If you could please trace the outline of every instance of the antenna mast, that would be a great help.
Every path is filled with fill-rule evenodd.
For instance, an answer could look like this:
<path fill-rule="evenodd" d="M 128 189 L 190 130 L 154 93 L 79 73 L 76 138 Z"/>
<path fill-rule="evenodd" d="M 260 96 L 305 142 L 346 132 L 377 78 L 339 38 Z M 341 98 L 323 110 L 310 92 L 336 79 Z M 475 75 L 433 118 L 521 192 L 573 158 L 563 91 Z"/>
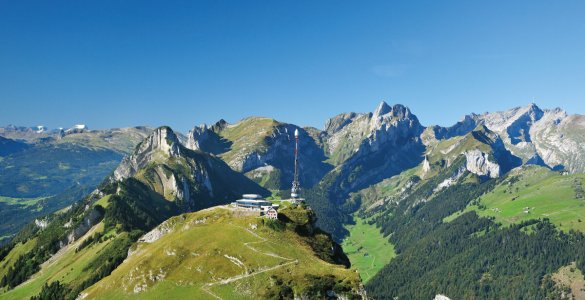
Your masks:
<path fill-rule="evenodd" d="M 291 193 L 291 197 L 292 199 L 296 199 L 300 197 L 300 190 L 301 190 L 298 178 L 298 151 L 299 133 L 298 129 L 295 129 L 295 150 L 294 155 L 295 153 L 294 160 L 294 177 L 292 185 Z"/>

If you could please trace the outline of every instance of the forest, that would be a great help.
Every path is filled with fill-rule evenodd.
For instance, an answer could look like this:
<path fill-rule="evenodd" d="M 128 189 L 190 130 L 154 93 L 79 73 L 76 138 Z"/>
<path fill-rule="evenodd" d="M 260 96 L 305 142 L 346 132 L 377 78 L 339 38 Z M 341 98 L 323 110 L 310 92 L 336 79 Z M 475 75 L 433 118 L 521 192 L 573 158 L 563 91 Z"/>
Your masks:
<path fill-rule="evenodd" d="M 547 219 L 532 220 L 505 227 L 491 219 L 478 217 L 474 211 L 463 214 L 449 223 L 442 220 L 457 211 L 463 211 L 469 202 L 494 188 L 499 179 L 477 178 L 467 173 L 468 178 L 464 183 L 451 186 L 434 196 L 430 201 L 420 201 L 431 195 L 433 187 L 442 180 L 441 176 L 425 183 L 403 201 L 369 214 L 377 216 L 373 221 L 395 246 L 398 255 L 365 285 L 369 295 L 376 299 L 431 299 L 437 294 L 443 294 L 453 299 L 501 299 L 502 294 L 511 299 L 558 299 L 561 292 L 551 279 L 550 274 L 574 261 L 581 270 L 585 269 L 585 237 L 582 233 L 573 231 L 565 233 L 559 230 Z"/>

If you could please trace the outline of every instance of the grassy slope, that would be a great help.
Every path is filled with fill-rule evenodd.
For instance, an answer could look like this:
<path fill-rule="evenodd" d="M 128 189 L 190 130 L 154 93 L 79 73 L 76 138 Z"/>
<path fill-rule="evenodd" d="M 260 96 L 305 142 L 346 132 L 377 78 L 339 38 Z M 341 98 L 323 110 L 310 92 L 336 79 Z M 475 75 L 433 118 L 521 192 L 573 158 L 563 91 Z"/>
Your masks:
<path fill-rule="evenodd" d="M 389 199 L 397 200 L 413 177 L 421 177 L 421 182 L 414 186 L 415 190 L 425 182 L 440 174 L 445 170 L 447 161 L 451 163 L 464 152 L 470 149 L 479 149 L 486 152 L 491 152 L 490 146 L 480 141 L 472 134 L 439 141 L 430 147 L 426 154 L 431 169 L 427 172 L 423 171 L 422 163 L 416 167 L 406 170 L 401 173 L 353 194 L 352 197 L 359 197 L 361 201 L 361 210 L 366 212 L 383 204 L 382 200 Z M 380 233 L 377 227 L 366 223 L 355 215 L 356 225 L 346 226 L 350 233 L 342 245 L 349 257 L 354 267 L 359 270 L 365 283 L 395 256 L 394 247 Z M 477 129 L 481 133 L 482 127 Z"/>
<path fill-rule="evenodd" d="M 585 174 L 562 176 L 555 172 L 539 167 L 531 166 L 520 171 L 516 170 L 512 171 L 506 180 L 500 184 L 491 192 L 479 198 L 479 204 L 486 207 L 481 209 L 476 203 L 466 207 L 465 212 L 475 210 L 481 216 L 495 217 L 496 221 L 506 225 L 532 219 L 548 218 L 562 230 L 567 231 L 571 229 L 585 231 L 585 199 L 576 199 L 574 187 L 576 181 L 580 181 L 582 185 L 585 179 Z M 458 212 L 444 220 L 449 222 L 462 213 Z"/>
<path fill-rule="evenodd" d="M 58 280 L 62 283 L 81 282 L 91 275 L 91 270 L 83 270 L 89 264 L 99 251 L 103 249 L 115 239 L 113 239 L 100 243 L 94 244 L 85 248 L 78 252 L 74 250 L 82 243 L 85 238 L 89 237 L 96 232 L 103 231 L 103 223 L 100 223 L 95 226 L 83 238 L 64 248 L 55 255 L 56 259 L 52 259 L 42 265 L 41 270 L 37 273 L 29 280 L 13 289 L 4 293 L 0 291 L 0 299 L 28 299 L 32 296 L 37 295 L 41 290 L 43 285 Z"/>
<path fill-rule="evenodd" d="M 354 219 L 356 224 L 346 226 L 349 232 L 348 237 L 343 241 L 342 246 L 344 251 L 348 256 L 351 262 L 353 268 L 358 270 L 363 281 L 365 283 L 393 258 L 396 256 L 393 245 L 389 243 L 388 239 L 383 236 L 375 225 L 368 224 L 367 221 L 356 216 Z"/>
<path fill-rule="evenodd" d="M 37 240 L 35 239 L 31 239 L 24 243 L 20 243 L 15 246 L 7 256 L 7 257 L 2 260 L 0 266 L 0 278 L 4 277 L 8 271 L 9 268 L 14 265 L 16 261 L 22 254 L 27 252 L 34 248 L 36 244 Z M 0 294 L 2 291 L 0 288 Z"/>
<path fill-rule="evenodd" d="M 273 282 L 272 276 L 293 280 L 296 289 L 302 289 L 304 285 L 304 274 L 322 275 L 334 274 L 337 278 L 357 283 L 357 274 L 341 266 L 330 264 L 316 257 L 313 251 L 295 233 L 288 230 L 282 231 L 275 231 L 261 224 L 261 220 L 253 216 L 236 216 L 226 209 L 220 208 L 213 208 L 207 210 L 175 217 L 166 222 L 174 231 L 151 244 L 140 243 L 130 257 L 110 275 L 85 291 L 89 298 L 106 299 L 126 299 L 130 298 L 151 299 L 176 299 L 188 297 L 195 299 L 213 299 L 212 294 L 227 298 L 254 298 L 263 297 L 259 293 Z M 257 230 L 250 230 L 250 224 L 259 224 Z M 134 289 L 145 287 L 144 292 L 134 293 Z M 223 284 L 219 282 L 230 278 L 234 281 Z M 248 275 L 236 280 L 233 276 Z"/>
<path fill-rule="evenodd" d="M 471 134 L 434 142 L 425 153 L 428 160 L 430 169 L 424 173 L 423 168 L 424 162 L 413 168 L 404 171 L 399 174 L 378 183 L 351 195 L 354 197 L 361 196 L 362 205 L 362 209 L 369 210 L 374 208 L 382 204 L 381 200 L 395 198 L 399 197 L 404 190 L 406 184 L 409 183 L 413 176 L 418 176 L 422 181 L 416 186 L 418 186 L 438 175 L 449 165 L 455 161 L 462 153 L 471 149 L 477 149 L 489 153 L 491 152 L 490 146 L 478 140 Z M 479 128 L 475 130 L 481 132 L 483 128 Z"/>
<path fill-rule="evenodd" d="M 96 205 L 100 205 L 105 208 L 107 208 L 109 204 L 109 199 L 110 199 L 112 195 L 107 195 L 101 198 L 93 204 Z"/>
<path fill-rule="evenodd" d="M 272 133 L 273 127 L 279 125 L 280 123 L 270 118 L 252 117 L 243 120 L 234 125 L 230 125 L 220 132 L 221 137 L 230 141 L 233 142 L 230 150 L 220 155 L 228 164 L 233 160 L 238 158 L 252 150 L 256 150 L 263 151 L 265 146 L 264 139 Z"/>

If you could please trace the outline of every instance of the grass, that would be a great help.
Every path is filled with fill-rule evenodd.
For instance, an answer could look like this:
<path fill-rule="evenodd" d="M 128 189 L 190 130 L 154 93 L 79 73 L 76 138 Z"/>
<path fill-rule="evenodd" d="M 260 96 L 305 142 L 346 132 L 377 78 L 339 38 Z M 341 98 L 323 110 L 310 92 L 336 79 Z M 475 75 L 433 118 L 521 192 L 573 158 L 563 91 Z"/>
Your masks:
<path fill-rule="evenodd" d="M 11 205 L 18 205 L 22 206 L 27 207 L 33 206 L 37 204 L 42 200 L 49 198 L 47 197 L 24 198 L 17 198 L 2 196 L 0 196 L 0 202 L 2 202 Z"/>
<path fill-rule="evenodd" d="M 82 238 L 58 252 L 56 255 L 59 259 L 51 260 L 43 264 L 40 271 L 34 275 L 31 279 L 9 291 L 0 292 L 0 299 L 28 299 L 32 296 L 37 295 L 41 290 L 43 285 L 58 280 L 62 283 L 67 283 L 74 282 L 79 283 L 86 279 L 91 275 L 91 271 L 83 270 L 92 260 L 100 250 L 104 249 L 113 239 L 86 247 L 77 253 L 75 250 L 85 238 Z M 29 242 L 33 244 L 36 240 L 32 240 L 23 245 L 19 245 L 20 248 L 12 251 L 9 255 L 17 256 L 24 251 L 30 250 L 35 244 L 29 245 Z M 86 238 L 103 229 L 103 223 L 99 223 L 85 235 Z"/>
<path fill-rule="evenodd" d="M 253 299 L 263 298 L 263 292 L 269 285 L 273 277 L 284 278 L 292 282 L 293 288 L 300 291 L 305 288 L 304 275 L 309 274 L 321 275 L 332 274 L 341 281 L 351 281 L 357 284 L 359 280 L 354 272 L 341 266 L 328 263 L 316 257 L 311 248 L 295 233 L 289 230 L 277 231 L 262 225 L 261 219 L 251 216 L 239 215 L 235 212 L 224 208 L 215 208 L 172 218 L 164 223 L 172 231 L 153 243 L 138 243 L 131 256 L 110 275 L 85 291 L 89 298 L 106 299 L 181 299 L 185 298 L 202 299 L 214 299 L 212 294 L 228 299 L 238 298 Z M 240 276 L 244 277 L 223 284 L 218 281 Z M 250 229 L 252 224 L 256 224 L 258 229 Z M 143 286 L 144 290 L 135 292 Z"/>
<path fill-rule="evenodd" d="M 388 239 L 383 236 L 375 225 L 369 225 L 365 219 L 354 216 L 355 225 L 347 225 L 346 227 L 349 231 L 349 236 L 343 241 L 342 246 L 344 251 L 348 256 L 351 262 L 353 268 L 357 269 L 364 284 L 370 279 L 384 266 L 390 262 L 390 260 L 396 256 L 393 245 L 389 243 Z"/>
<path fill-rule="evenodd" d="M 576 230 L 585 232 L 585 198 L 576 198 L 575 185 L 577 181 L 582 185 L 585 180 L 585 174 L 563 176 L 555 172 L 539 167 L 530 167 L 512 173 L 491 192 L 478 199 L 478 203 L 472 203 L 463 211 L 447 217 L 444 221 L 448 222 L 465 212 L 475 210 L 480 216 L 489 217 L 494 217 L 497 222 L 508 225 L 532 219 L 538 219 L 547 218 L 563 231 Z"/>
<path fill-rule="evenodd" d="M 94 203 L 94 205 L 99 205 L 105 208 L 109 205 L 109 200 L 112 195 L 106 195 Z"/>
<path fill-rule="evenodd" d="M 0 266 L 0 278 L 4 277 L 7 273 L 9 268 L 13 266 L 17 259 L 23 254 L 33 249 L 37 242 L 37 239 L 32 239 L 24 243 L 20 243 L 15 246 L 7 256 L 7 257 L 2 260 Z M 0 288 L 0 298 L 2 291 Z"/>
<path fill-rule="evenodd" d="M 362 207 L 368 210 L 381 204 L 383 199 L 387 199 L 396 196 L 398 196 L 409 182 L 412 176 L 419 175 L 421 168 L 419 164 L 419 166 L 406 170 L 397 175 L 393 176 L 362 190 L 351 195 L 353 197 L 361 196 Z"/>
<path fill-rule="evenodd" d="M 265 150 L 265 139 L 272 134 L 274 127 L 279 125 L 280 123 L 270 118 L 256 117 L 251 117 L 243 120 L 234 125 L 230 125 L 220 132 L 221 137 L 230 141 L 233 143 L 230 150 L 220 155 L 228 164 L 235 159 L 240 159 L 244 154 L 249 152 L 252 150 L 256 150 L 261 152 Z"/>

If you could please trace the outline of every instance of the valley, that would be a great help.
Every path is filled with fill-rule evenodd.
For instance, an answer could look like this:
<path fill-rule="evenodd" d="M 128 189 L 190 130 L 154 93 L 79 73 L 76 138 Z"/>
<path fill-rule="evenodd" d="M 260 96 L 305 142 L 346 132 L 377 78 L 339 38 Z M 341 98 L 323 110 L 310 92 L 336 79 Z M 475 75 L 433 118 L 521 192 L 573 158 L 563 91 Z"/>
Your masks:
<path fill-rule="evenodd" d="M 585 128 L 561 110 L 541 110 L 535 104 L 502 112 L 469 115 L 452 127 L 424 126 L 406 106 L 381 103 L 370 113 L 343 113 L 328 120 L 324 130 L 293 125 L 267 118 L 252 117 L 233 124 L 221 120 L 212 125 L 195 126 L 185 137 L 166 125 L 153 130 L 130 147 L 131 139 L 121 134 L 114 146 L 106 146 L 105 132 L 69 134 L 66 139 L 38 145 L 30 132 L 25 136 L 29 146 L 13 145 L 2 161 L 14 178 L 57 179 L 81 185 L 62 191 L 52 184 L 43 189 L 21 188 L 20 193 L 0 198 L 9 226 L 4 233 L 6 244 L 0 248 L 0 299 L 21 299 L 54 294 L 66 299 L 148 299 L 194 297 L 204 299 L 284 299 L 298 297 L 335 297 L 384 299 L 388 294 L 403 299 L 430 299 L 439 294 L 454 298 L 492 298 L 497 295 L 546 299 L 577 292 L 585 265 L 585 253 L 581 246 L 585 239 L 585 207 L 581 158 L 573 155 L 580 147 L 548 148 L 561 134 L 569 146 L 577 143 Z M 233 201 L 250 192 L 280 205 L 275 221 L 230 206 Z M 299 132 L 299 179 L 306 204 L 292 205 L 286 201 L 290 194 L 295 130 Z M 69 159 L 32 160 L 23 165 L 26 152 L 44 147 L 53 147 L 51 152 Z M 77 147 L 106 160 L 83 166 L 85 159 L 66 152 Z M 19 179 L 21 186 L 35 185 L 35 181 Z M 98 181 L 83 177 L 89 169 Z M 15 208 L 27 213 L 21 218 Z M 30 171 L 39 165 L 39 173 Z"/>
<path fill-rule="evenodd" d="M 368 223 L 372 219 L 364 219 L 354 216 L 355 225 L 345 225 L 349 232 L 348 236 L 344 239 L 341 245 L 344 251 L 348 256 L 353 268 L 357 269 L 363 282 L 366 283 L 380 270 L 396 256 L 393 245 L 381 234 L 379 228 Z"/>

